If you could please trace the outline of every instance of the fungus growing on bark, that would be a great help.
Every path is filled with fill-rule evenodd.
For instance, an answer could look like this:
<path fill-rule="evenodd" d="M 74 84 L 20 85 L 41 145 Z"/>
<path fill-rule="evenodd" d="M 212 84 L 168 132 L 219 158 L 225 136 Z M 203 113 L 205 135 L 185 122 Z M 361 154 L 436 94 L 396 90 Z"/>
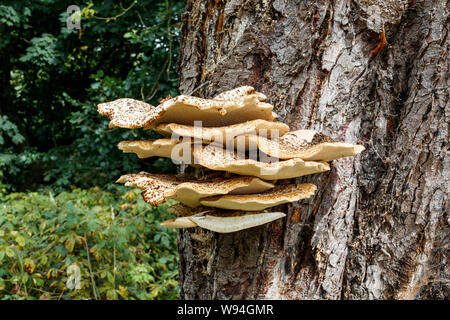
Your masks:
<path fill-rule="evenodd" d="M 197 163 L 212 170 L 226 171 L 242 175 L 249 175 L 259 177 L 268 180 L 273 180 L 293 178 L 302 176 L 326 171 L 330 169 L 329 164 L 325 162 L 305 161 L 299 158 L 280 161 L 264 162 L 249 158 L 242 154 L 233 150 L 222 149 L 216 145 L 210 145 L 194 149 L 193 154 Z"/>
<path fill-rule="evenodd" d="M 276 117 L 272 105 L 261 101 L 261 94 L 253 93 L 245 94 L 249 89 L 243 90 L 235 90 L 230 93 L 226 92 L 218 96 L 221 98 L 210 99 L 181 95 L 164 101 L 156 107 L 141 101 L 127 98 L 120 99 L 110 102 L 102 103 L 98 105 L 98 112 L 110 118 L 110 127 L 119 127 L 132 129 L 139 128 L 153 128 L 162 123 L 175 123 L 189 125 L 193 125 L 195 121 L 201 120 L 204 126 L 224 126 L 239 123 L 250 120 L 259 119 L 273 121 Z"/>
<path fill-rule="evenodd" d="M 156 206 L 170 198 L 181 201 L 167 210 L 179 216 L 161 223 L 166 227 L 177 228 L 199 227 L 221 233 L 233 232 L 267 223 L 286 216 L 281 212 L 270 212 L 260 211 L 282 204 L 312 197 L 318 187 L 312 184 L 276 184 L 264 180 L 288 179 L 331 170 L 327 161 L 358 154 L 364 150 L 363 146 L 334 141 L 330 137 L 311 130 L 298 130 L 290 133 L 287 124 L 273 121 L 276 117 L 271 104 L 265 102 L 266 96 L 248 85 L 221 93 L 210 99 L 187 96 L 167 97 L 157 107 L 132 99 L 121 99 L 111 102 L 99 104 L 98 111 L 110 118 L 110 127 L 153 129 L 171 138 L 143 141 L 121 141 L 118 147 L 125 152 L 136 153 L 140 159 L 154 156 L 169 157 L 175 162 L 185 165 L 200 166 L 213 170 L 216 174 L 206 174 L 198 180 L 186 175 L 153 174 L 145 172 L 123 175 L 117 181 L 131 187 L 141 188 L 144 201 Z M 201 121 L 200 128 L 196 121 Z"/>
<path fill-rule="evenodd" d="M 294 202 L 303 199 L 307 199 L 313 195 L 317 188 L 314 184 L 308 183 L 296 185 L 292 184 L 275 186 L 275 188 L 259 194 L 224 195 L 205 198 L 200 200 L 200 203 L 204 206 L 215 207 L 224 209 L 254 211 L 259 211 L 271 207 L 290 202 Z"/>
<path fill-rule="evenodd" d="M 254 133 L 258 135 L 260 131 L 264 131 L 267 137 L 271 137 L 273 131 L 275 136 L 283 135 L 289 131 L 289 127 L 285 124 L 281 122 L 278 122 L 256 119 L 232 125 L 219 127 L 198 127 L 178 124 L 176 123 L 162 124 L 157 126 L 155 130 L 161 133 L 170 135 L 174 134 L 178 136 L 190 137 L 204 141 L 227 141 L 241 135 Z"/>
<path fill-rule="evenodd" d="M 224 213 L 211 211 L 207 211 L 204 213 L 200 213 L 189 216 L 185 216 L 172 219 L 162 222 L 161 225 L 172 228 L 183 228 L 200 227 L 212 231 L 220 233 L 229 233 L 251 228 L 265 224 L 286 216 L 283 212 L 266 212 L 258 213 L 241 211 Z"/>
<path fill-rule="evenodd" d="M 192 221 L 190 217 L 182 216 L 183 217 L 179 217 L 167 220 L 160 223 L 163 226 L 176 229 L 187 228 L 197 227 L 198 226 L 196 223 Z"/>
<path fill-rule="evenodd" d="M 238 231 L 262 225 L 284 217 L 287 215 L 281 212 L 268 212 L 258 213 L 242 212 L 241 215 L 227 215 L 219 216 L 206 214 L 204 215 L 195 215 L 189 218 L 198 226 L 205 229 L 220 233 L 229 233 Z"/>
<path fill-rule="evenodd" d="M 118 144 L 118 148 L 125 153 L 136 153 L 139 158 L 145 158 L 157 156 L 170 158 L 172 153 L 173 148 L 181 142 L 173 139 L 158 139 L 156 140 L 151 140 L 129 141 L 122 141 Z"/>
<path fill-rule="evenodd" d="M 145 127 L 150 119 L 154 118 L 157 113 L 154 106 L 138 100 L 127 98 L 122 98 L 111 102 L 101 103 L 98 106 L 98 112 L 102 115 L 106 116 L 110 118 L 109 128 L 118 127 L 132 129 Z"/>
<path fill-rule="evenodd" d="M 139 158 L 162 157 L 171 158 L 174 163 L 179 164 L 185 163 L 190 164 L 195 167 L 199 167 L 194 163 L 193 152 L 195 145 L 191 138 L 186 139 L 164 139 L 150 140 L 128 141 L 123 141 L 118 144 L 119 149 L 126 153 L 135 153 Z"/>
<path fill-rule="evenodd" d="M 227 179 L 221 178 L 214 178 L 204 181 L 191 179 L 181 176 L 158 174 L 153 174 L 142 172 L 138 174 L 129 174 L 120 177 L 117 182 L 123 183 L 127 186 L 137 187 L 141 189 L 144 200 L 155 205 L 163 202 L 170 198 L 177 200 L 191 207 L 196 207 L 200 205 L 200 199 L 215 195 L 232 194 L 243 194 L 264 192 L 274 187 L 274 185 L 270 183 L 254 177 L 236 177 Z"/>
<path fill-rule="evenodd" d="M 282 136 L 276 140 L 272 140 L 265 137 L 254 135 L 250 135 L 246 136 L 247 141 L 246 146 L 257 146 L 258 149 L 267 154 L 282 159 L 288 159 L 299 158 L 304 160 L 325 161 L 330 161 L 345 157 L 354 156 L 366 149 L 361 145 L 354 145 L 349 143 L 337 142 L 324 134 L 311 130 L 298 130 L 289 132 Z"/>

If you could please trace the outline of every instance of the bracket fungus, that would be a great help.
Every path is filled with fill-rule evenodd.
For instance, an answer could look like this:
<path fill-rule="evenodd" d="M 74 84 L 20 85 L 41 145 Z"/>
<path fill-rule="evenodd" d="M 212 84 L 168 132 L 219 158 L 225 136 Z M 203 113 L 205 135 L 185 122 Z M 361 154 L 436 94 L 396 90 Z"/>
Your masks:
<path fill-rule="evenodd" d="M 338 159 L 344 157 L 355 156 L 366 149 L 361 145 L 354 145 L 349 143 L 337 142 L 323 134 L 313 130 L 297 130 L 285 134 L 278 139 L 270 139 L 256 135 L 246 135 L 246 148 L 257 148 L 268 155 L 284 159 L 300 158 L 304 160 L 319 161 L 329 161 Z"/>
<path fill-rule="evenodd" d="M 135 153 L 140 158 L 145 158 L 157 156 L 170 158 L 173 150 L 175 146 L 179 144 L 179 141 L 174 139 L 158 139 L 156 140 L 151 140 L 129 141 L 121 141 L 118 145 L 119 149 L 126 153 Z"/>
<path fill-rule="evenodd" d="M 160 224 L 166 227 L 177 229 L 190 228 L 199 226 L 194 222 L 192 221 L 192 217 L 184 216 L 180 217 L 179 217 L 167 220 L 161 223 Z"/>
<path fill-rule="evenodd" d="M 141 173 L 124 175 L 119 178 L 116 182 L 123 183 L 127 186 L 136 187 L 141 189 L 144 200 L 154 205 L 159 204 L 170 198 L 177 200 L 191 207 L 196 207 L 200 205 L 200 199 L 210 197 L 215 195 L 232 194 L 240 194 L 259 193 L 274 188 L 273 184 L 262 180 L 256 177 L 246 176 L 240 176 L 227 179 L 220 177 L 212 178 L 205 180 L 189 179 L 181 176 L 162 174 L 153 174 L 142 172 Z"/>
<path fill-rule="evenodd" d="M 260 119 L 256 119 L 232 125 L 219 127 L 198 127 L 173 123 L 160 124 L 154 129 L 162 134 L 189 137 L 203 141 L 211 142 L 218 141 L 228 141 L 235 138 L 237 136 L 248 134 L 253 134 L 257 135 L 261 132 L 265 133 L 267 137 L 272 137 L 272 130 L 277 135 L 283 135 L 289 131 L 289 127 L 285 124 L 281 122 L 269 121 Z"/>
<path fill-rule="evenodd" d="M 313 195 L 317 188 L 314 184 L 308 183 L 303 184 L 298 184 L 278 185 L 272 189 L 259 194 L 247 194 L 231 195 L 233 194 L 218 196 L 208 197 L 200 200 L 200 203 L 204 206 L 215 207 L 219 208 L 236 210 L 257 211 L 282 204 L 284 203 L 293 202 L 303 199 L 307 199 Z"/>
<path fill-rule="evenodd" d="M 252 213 L 243 212 L 238 215 L 217 216 L 213 215 L 197 215 L 190 217 L 191 221 L 195 223 L 198 226 L 202 228 L 220 233 L 230 233 L 254 227 L 271 222 L 286 216 L 286 214 L 279 212 L 265 212 L 256 214 Z"/>
<path fill-rule="evenodd" d="M 174 98 L 169 97 L 165 99 L 156 107 L 146 103 L 134 99 L 126 98 L 122 98 L 111 102 L 101 103 L 98 106 L 98 112 L 110 118 L 110 127 L 119 127 L 132 129 L 141 128 L 154 128 L 161 123 L 176 123 L 180 124 L 193 125 L 196 120 L 201 120 L 204 126 L 221 126 L 234 124 L 249 120 L 260 119 L 273 121 L 277 116 L 273 111 L 273 105 L 263 102 L 265 96 L 255 92 L 253 88 L 249 87 L 242 90 L 233 90 L 223 93 L 212 99 L 207 99 L 196 97 L 181 95 Z"/>
<path fill-rule="evenodd" d="M 279 212 L 265 212 L 259 213 L 240 211 L 230 211 L 226 212 L 215 210 L 204 210 L 204 211 L 187 216 L 183 216 L 161 222 L 161 225 L 172 228 L 181 228 L 200 227 L 212 231 L 220 233 L 228 233 L 250 228 L 265 224 L 286 216 L 286 214 Z"/>
<path fill-rule="evenodd" d="M 179 217 L 160 223 L 169 228 L 185 228 L 198 227 L 221 233 L 233 232 L 258 226 L 285 217 L 285 213 L 267 211 L 271 207 L 312 197 L 317 188 L 313 183 L 285 184 L 279 179 L 288 179 L 330 170 L 329 161 L 358 154 L 364 150 L 364 146 L 335 141 L 322 133 L 311 130 L 299 130 L 290 132 L 286 124 L 274 121 L 277 117 L 271 104 L 265 102 L 266 96 L 250 86 L 245 86 L 223 92 L 210 99 L 181 95 L 174 98 L 169 96 L 156 107 L 140 101 L 126 98 L 99 104 L 97 112 L 110 118 L 110 127 L 153 129 L 167 137 L 162 139 L 137 141 L 121 141 L 118 146 L 122 151 L 136 153 L 139 158 L 158 156 L 171 158 L 175 163 L 214 170 L 212 174 L 205 174 L 199 179 L 184 175 L 154 174 L 144 172 L 123 175 L 116 181 L 127 186 L 141 188 L 144 201 L 156 206 L 170 198 L 180 202 L 168 209 Z"/>
<path fill-rule="evenodd" d="M 231 150 L 221 148 L 212 144 L 205 147 L 194 149 L 193 153 L 195 162 L 209 169 L 214 170 L 225 171 L 243 175 L 250 175 L 269 180 L 273 180 L 293 178 L 326 171 L 330 169 L 329 164 L 325 162 L 305 161 L 300 158 L 296 158 L 287 160 L 280 161 L 275 158 L 267 159 L 260 159 L 261 161 L 251 158 L 246 157 L 245 154 Z M 263 158 L 266 156 L 263 154 Z"/>

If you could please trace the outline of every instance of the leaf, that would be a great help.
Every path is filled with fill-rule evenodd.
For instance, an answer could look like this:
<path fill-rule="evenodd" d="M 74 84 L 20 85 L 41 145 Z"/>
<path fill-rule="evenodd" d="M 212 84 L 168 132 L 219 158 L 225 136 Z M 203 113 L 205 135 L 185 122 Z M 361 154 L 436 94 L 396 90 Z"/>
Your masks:
<path fill-rule="evenodd" d="M 159 294 L 159 289 L 160 288 L 156 287 L 155 288 L 151 290 L 151 296 L 152 298 L 156 298 Z"/>
<path fill-rule="evenodd" d="M 26 242 L 25 238 L 21 235 L 18 235 L 16 238 L 16 242 L 20 245 L 18 246 L 24 247 L 26 243 Z"/>
<path fill-rule="evenodd" d="M 166 246 L 164 247 L 169 247 L 170 245 L 169 239 L 166 237 L 162 237 L 161 241 L 162 245 Z"/>
<path fill-rule="evenodd" d="M 107 299 L 114 300 L 116 300 L 118 296 L 117 295 L 116 291 L 114 289 L 110 289 L 108 290 L 107 291 Z"/>
<path fill-rule="evenodd" d="M 27 273 L 23 273 L 25 274 L 22 274 L 21 281 L 22 284 L 26 284 L 29 278 L 29 275 Z"/>
<path fill-rule="evenodd" d="M 87 229 L 92 232 L 93 231 L 97 231 L 99 229 L 98 222 L 95 220 L 90 220 L 88 223 Z"/>
<path fill-rule="evenodd" d="M 40 287 L 42 287 L 44 284 L 45 283 L 43 279 L 35 277 L 33 277 L 32 280 L 35 286 Z"/>
<path fill-rule="evenodd" d="M 15 253 L 14 252 L 11 248 L 6 248 L 6 255 L 10 258 L 14 257 Z"/>
<path fill-rule="evenodd" d="M 108 272 L 107 273 L 107 278 L 110 283 L 114 283 L 114 277 L 112 273 Z"/>
<path fill-rule="evenodd" d="M 65 248 L 70 252 L 72 252 L 74 248 L 75 244 L 75 240 L 72 238 L 68 239 L 65 243 Z"/>
<path fill-rule="evenodd" d="M 119 293 L 122 298 L 126 299 L 128 296 L 128 288 L 127 288 L 123 286 L 119 285 Z"/>

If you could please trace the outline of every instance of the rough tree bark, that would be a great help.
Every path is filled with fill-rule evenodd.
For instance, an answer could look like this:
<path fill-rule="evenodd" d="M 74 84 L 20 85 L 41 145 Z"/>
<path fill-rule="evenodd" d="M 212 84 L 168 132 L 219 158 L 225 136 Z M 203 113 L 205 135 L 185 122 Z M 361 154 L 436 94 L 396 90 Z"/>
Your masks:
<path fill-rule="evenodd" d="M 296 182 L 313 182 L 319 187 L 314 199 L 276 208 L 287 212 L 287 217 L 271 224 L 231 234 L 222 235 L 197 228 L 181 231 L 178 238 L 181 298 L 190 299 L 441 299 L 449 297 L 449 270 L 447 266 L 449 238 L 448 194 L 449 190 L 448 125 L 449 121 L 448 88 L 448 3 L 444 0 L 229 0 L 189 1 L 183 18 L 182 41 L 179 64 L 181 93 L 188 93 L 206 82 L 195 94 L 206 97 L 242 85 L 251 85 L 268 96 L 280 118 L 294 130 L 304 128 L 319 130 L 340 141 L 363 144 L 367 150 L 357 157 L 333 161 L 331 172 L 299 178 Z M 380 46 L 383 27 L 386 35 L 387 47 Z"/>

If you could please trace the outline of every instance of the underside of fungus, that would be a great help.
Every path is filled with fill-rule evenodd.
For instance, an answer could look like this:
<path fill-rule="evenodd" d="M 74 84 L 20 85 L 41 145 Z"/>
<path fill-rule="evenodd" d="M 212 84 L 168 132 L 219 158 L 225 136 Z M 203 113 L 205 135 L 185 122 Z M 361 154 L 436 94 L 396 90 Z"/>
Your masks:
<path fill-rule="evenodd" d="M 215 178 L 204 180 L 189 179 L 183 176 L 179 176 L 159 174 L 153 174 L 142 172 L 138 174 L 129 174 L 120 177 L 117 182 L 123 183 L 127 186 L 136 187 L 141 189 L 144 200 L 153 205 L 156 205 L 164 202 L 169 198 L 177 200 L 191 207 L 199 206 L 201 199 L 215 195 L 232 194 L 243 194 L 264 192 L 274 187 L 274 185 L 270 183 L 254 177 L 236 177 L 227 179 L 221 178 Z"/>
<path fill-rule="evenodd" d="M 186 216 L 182 216 L 182 217 L 173 218 L 160 223 L 163 226 L 170 228 L 178 229 L 187 228 L 197 227 L 198 225 L 191 220 L 191 217 Z"/>
<path fill-rule="evenodd" d="M 219 127 L 198 127 L 173 123 L 165 124 L 161 124 L 156 127 L 155 130 L 162 134 L 169 135 L 173 135 L 186 137 L 190 137 L 204 141 L 221 141 L 225 142 L 230 140 L 237 136 L 248 134 L 253 134 L 258 135 L 262 133 L 269 138 L 273 136 L 281 136 L 285 134 L 289 131 L 289 127 L 285 124 L 281 122 L 278 122 L 256 119 L 232 125 Z"/>
<path fill-rule="evenodd" d="M 166 220 L 161 225 L 172 228 L 185 228 L 198 227 L 221 233 L 233 232 L 258 226 L 285 217 L 284 212 L 265 212 L 268 208 L 309 198 L 316 192 L 317 187 L 311 183 L 289 184 L 278 181 L 331 170 L 328 161 L 359 154 L 364 150 L 364 146 L 335 141 L 322 133 L 311 130 L 298 130 L 291 132 L 286 124 L 274 121 L 277 116 L 273 111 L 273 105 L 266 102 L 267 97 L 250 86 L 244 86 L 223 92 L 210 99 L 181 95 L 173 98 L 169 96 L 156 107 L 141 101 L 127 98 L 99 104 L 97 112 L 110 118 L 110 127 L 153 129 L 167 137 L 163 139 L 120 142 L 118 146 L 123 152 L 136 154 L 140 159 L 157 156 L 170 158 L 184 169 L 186 165 L 204 168 L 202 177 L 196 179 L 192 175 L 154 174 L 143 172 L 121 176 L 117 181 L 127 186 L 140 188 L 145 201 L 154 206 L 162 203 L 170 198 L 180 201 L 167 209 L 177 218 Z M 215 170 L 208 174 L 208 169 Z"/>
<path fill-rule="evenodd" d="M 247 213 L 240 216 L 218 216 L 210 215 L 192 216 L 190 219 L 198 226 L 205 229 L 220 233 L 229 233 L 251 228 L 265 224 L 284 217 L 287 215 L 281 212 L 264 212 L 262 213 Z"/>
<path fill-rule="evenodd" d="M 296 185 L 292 184 L 275 186 L 275 188 L 259 194 L 235 195 L 226 195 L 210 197 L 202 199 L 200 202 L 203 206 L 215 207 L 220 208 L 234 210 L 259 211 L 267 208 L 290 202 L 294 202 L 303 199 L 307 199 L 313 195 L 317 188 L 314 184 L 308 183 Z"/>
<path fill-rule="evenodd" d="M 171 158 L 174 163 L 179 164 L 183 163 L 190 164 L 195 167 L 199 167 L 200 166 L 194 163 L 193 152 L 195 145 L 190 139 L 179 140 L 169 139 L 158 139 L 156 140 L 123 141 L 118 144 L 118 148 L 125 153 L 134 153 L 139 157 L 137 158 L 161 157 Z"/>
<path fill-rule="evenodd" d="M 272 162 L 266 162 L 258 161 L 254 159 L 248 158 L 238 152 L 220 148 L 215 145 L 209 145 L 201 148 L 196 148 L 193 152 L 196 163 L 213 170 L 225 171 L 243 175 L 247 175 L 259 177 L 268 180 L 273 180 L 293 178 L 302 176 L 326 171 L 330 169 L 329 164 L 325 162 L 305 161 L 299 158 L 280 161 L 274 158 Z"/>
<path fill-rule="evenodd" d="M 203 213 L 200 213 L 189 216 L 185 216 L 172 219 L 163 222 L 161 225 L 172 228 L 186 228 L 197 227 L 220 233 L 229 233 L 251 228 L 265 224 L 286 216 L 283 212 L 264 212 L 260 213 L 248 212 L 240 212 L 218 213 L 211 210 Z"/>
<path fill-rule="evenodd" d="M 181 142 L 177 140 L 167 139 L 158 139 L 156 140 L 151 140 L 129 141 L 122 141 L 118 144 L 118 148 L 125 153 L 135 153 L 139 158 L 143 158 L 154 157 L 154 156 L 171 158 L 172 152 L 175 146 Z M 182 158 L 183 154 L 180 155 Z"/>
<path fill-rule="evenodd" d="M 354 156 L 366 149 L 361 145 L 355 145 L 348 143 L 336 142 L 329 137 L 313 130 L 298 130 L 287 133 L 276 140 L 256 135 L 247 135 L 245 144 L 246 149 L 258 149 L 271 156 L 283 159 L 287 159 L 300 158 L 304 160 L 327 161 L 335 160 L 344 157 Z"/>

